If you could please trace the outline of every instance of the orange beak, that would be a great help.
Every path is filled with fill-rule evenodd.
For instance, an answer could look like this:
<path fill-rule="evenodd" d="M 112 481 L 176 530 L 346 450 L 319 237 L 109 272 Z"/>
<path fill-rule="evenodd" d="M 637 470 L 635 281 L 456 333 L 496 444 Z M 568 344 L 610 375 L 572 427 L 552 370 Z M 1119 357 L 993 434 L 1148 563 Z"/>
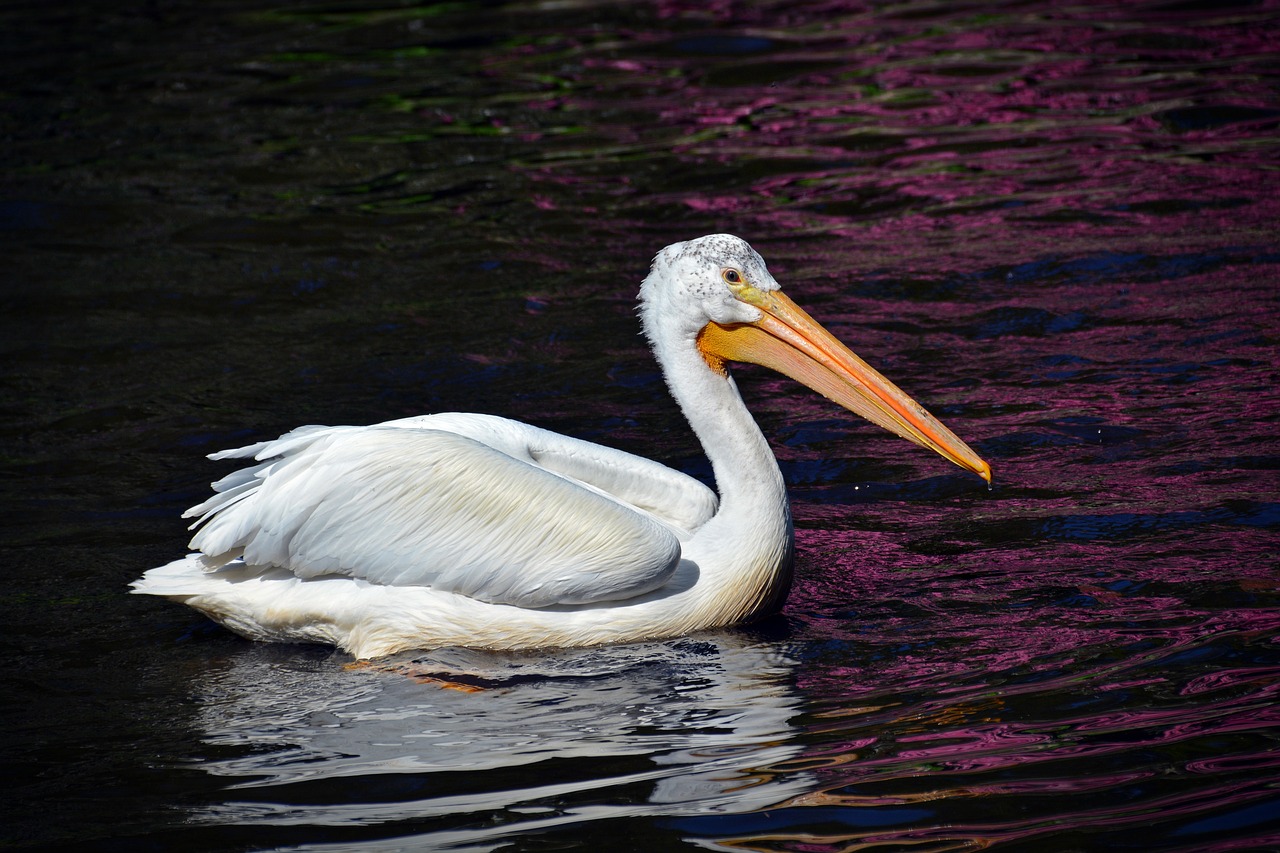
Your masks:
<path fill-rule="evenodd" d="M 763 315 L 756 322 L 727 325 L 710 322 L 700 333 L 696 343 L 710 367 L 723 373 L 725 360 L 759 364 L 791 377 L 847 409 L 900 436 L 932 450 L 991 483 L 991 467 L 937 419 L 848 348 L 780 291 L 766 291 L 744 284 L 732 288 L 738 299 L 759 309 Z"/>

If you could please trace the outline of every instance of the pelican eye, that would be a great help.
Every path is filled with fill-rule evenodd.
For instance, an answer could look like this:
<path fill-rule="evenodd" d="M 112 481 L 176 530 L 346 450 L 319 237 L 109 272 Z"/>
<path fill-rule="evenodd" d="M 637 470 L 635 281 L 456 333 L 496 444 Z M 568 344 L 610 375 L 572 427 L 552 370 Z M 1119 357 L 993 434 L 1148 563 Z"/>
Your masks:
<path fill-rule="evenodd" d="M 731 285 L 741 285 L 745 283 L 743 278 L 740 272 L 733 268 L 727 268 L 722 271 L 722 277 L 725 282 Z"/>

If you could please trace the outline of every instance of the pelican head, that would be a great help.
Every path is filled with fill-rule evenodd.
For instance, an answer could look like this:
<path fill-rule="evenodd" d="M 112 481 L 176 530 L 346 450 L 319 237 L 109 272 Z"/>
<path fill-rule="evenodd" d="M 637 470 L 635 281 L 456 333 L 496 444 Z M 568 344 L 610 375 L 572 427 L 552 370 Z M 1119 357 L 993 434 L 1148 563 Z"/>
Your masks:
<path fill-rule="evenodd" d="M 709 370 L 728 377 L 727 363 L 736 361 L 762 365 L 793 378 L 849 410 L 898 435 L 931 450 L 991 483 L 991 467 L 931 414 L 853 352 L 785 295 L 758 253 L 746 241 L 729 234 L 716 234 L 670 245 L 658 253 L 640 291 L 641 314 L 646 333 L 664 367 L 673 361 L 666 348 L 693 346 Z"/>

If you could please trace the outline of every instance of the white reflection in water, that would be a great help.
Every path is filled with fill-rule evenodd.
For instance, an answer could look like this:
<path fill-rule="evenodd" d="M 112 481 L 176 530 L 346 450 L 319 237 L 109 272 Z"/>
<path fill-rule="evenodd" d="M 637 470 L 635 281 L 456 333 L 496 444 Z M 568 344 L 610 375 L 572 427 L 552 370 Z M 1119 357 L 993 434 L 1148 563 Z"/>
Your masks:
<path fill-rule="evenodd" d="M 513 833 L 622 816 L 738 813 L 770 807 L 802 792 L 809 781 L 804 773 L 775 774 L 766 769 L 799 753 L 790 721 L 797 711 L 791 660 L 778 644 L 755 644 L 747 636 L 726 632 L 685 640 L 617 647 L 516 654 L 451 650 L 397 659 L 384 668 L 346 668 L 332 659 L 319 662 L 291 659 L 268 647 L 251 647 L 201 685 L 199 720 L 206 742 L 236 756 L 208 760 L 199 765 L 209 773 L 239 780 L 228 788 L 241 793 L 194 816 L 205 823 L 338 826 L 371 825 L 471 814 L 484 815 L 486 825 L 417 835 L 437 846 L 480 846 Z M 428 674 L 484 687 L 472 693 L 421 681 Z M 367 839 L 358 848 L 379 849 Z M 370 791 L 387 792 L 380 801 Z"/>

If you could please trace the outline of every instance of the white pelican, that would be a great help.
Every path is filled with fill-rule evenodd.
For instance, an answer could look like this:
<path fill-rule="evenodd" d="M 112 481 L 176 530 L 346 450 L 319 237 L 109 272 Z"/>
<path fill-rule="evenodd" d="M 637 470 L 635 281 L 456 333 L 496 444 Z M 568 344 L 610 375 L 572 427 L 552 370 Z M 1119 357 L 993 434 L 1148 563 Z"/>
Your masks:
<path fill-rule="evenodd" d="M 719 496 L 693 478 L 646 459 L 495 416 L 449 413 L 396 420 L 370 426 L 304 426 L 274 440 L 211 455 L 213 459 L 250 458 L 258 462 L 213 484 L 215 496 L 186 512 L 198 530 L 190 544 L 198 552 L 145 573 L 133 590 L 184 602 L 248 639 L 331 643 L 363 659 L 410 649 L 455 646 L 511 649 L 617 643 L 672 636 L 759 618 L 778 610 L 790 586 L 794 533 L 781 471 L 726 368 L 729 361 L 755 362 L 788 375 L 848 409 L 991 481 L 990 467 L 940 422 L 854 354 L 782 293 L 759 254 L 737 236 L 718 234 L 668 246 L 658 253 L 638 295 L 643 328 L 673 394 L 711 461 Z"/>

